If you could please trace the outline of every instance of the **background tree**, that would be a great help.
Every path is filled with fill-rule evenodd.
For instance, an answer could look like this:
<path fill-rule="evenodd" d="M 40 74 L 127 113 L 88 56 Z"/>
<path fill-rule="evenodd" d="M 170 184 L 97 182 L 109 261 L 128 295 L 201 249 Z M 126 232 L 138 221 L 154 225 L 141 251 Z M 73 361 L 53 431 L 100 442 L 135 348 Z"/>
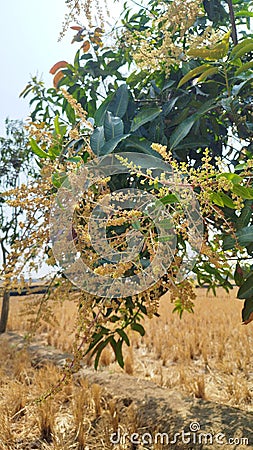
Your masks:
<path fill-rule="evenodd" d="M 7 259 L 10 249 L 16 240 L 22 238 L 22 229 L 20 223 L 24 218 L 22 206 L 15 206 L 11 207 L 7 205 L 5 196 L 3 195 L 6 190 L 10 189 L 14 189 L 21 186 L 21 183 L 26 183 L 29 177 L 34 176 L 36 172 L 33 162 L 33 155 L 27 146 L 28 142 L 28 138 L 22 122 L 15 120 L 10 120 L 6 119 L 6 137 L 0 137 L 0 152 L 1 156 L 0 165 L 0 188 L 2 192 L 0 194 L 0 239 L 1 259 L 3 266 L 1 270 L 2 277 L 8 274 L 10 270 Z M 4 289 L 0 323 L 0 334 L 6 331 L 9 309 L 9 300 L 10 294 L 8 289 Z"/>

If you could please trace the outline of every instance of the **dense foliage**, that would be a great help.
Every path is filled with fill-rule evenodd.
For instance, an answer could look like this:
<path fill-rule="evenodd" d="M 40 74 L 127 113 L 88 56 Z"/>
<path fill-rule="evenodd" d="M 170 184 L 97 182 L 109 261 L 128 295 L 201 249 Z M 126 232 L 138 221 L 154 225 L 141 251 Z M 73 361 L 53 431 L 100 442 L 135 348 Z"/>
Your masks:
<path fill-rule="evenodd" d="M 90 186 L 85 197 L 78 203 L 75 212 L 71 239 L 86 261 L 90 260 L 92 269 L 104 277 L 130 276 L 145 269 L 156 253 L 158 240 L 157 229 L 145 215 L 126 212 L 117 215 L 110 221 L 107 232 L 114 250 L 125 251 L 125 234 L 133 228 L 144 235 L 145 243 L 137 262 L 110 264 L 93 250 L 87 231 L 89 219 L 94 203 L 99 203 L 104 196 L 122 188 L 138 188 L 150 193 L 162 202 L 176 225 L 177 238 L 175 259 L 164 276 L 146 291 L 133 296 L 124 295 L 120 298 L 101 297 L 84 291 L 80 294 L 76 349 L 77 360 L 88 351 L 96 355 L 95 367 L 105 346 L 110 344 L 120 365 L 124 364 L 122 352 L 123 343 L 130 344 L 127 329 L 131 328 L 142 334 L 146 332 L 140 322 L 142 316 L 157 314 L 159 297 L 169 289 L 177 311 L 182 314 L 183 310 L 192 311 L 194 296 L 191 278 L 175 281 L 176 277 L 192 239 L 189 222 L 184 212 L 184 196 L 178 196 L 179 188 L 190 187 L 199 202 L 204 228 L 202 249 L 192 269 L 193 279 L 200 285 L 206 284 L 215 291 L 217 284 L 228 290 L 235 284 L 239 287 L 238 298 L 244 299 L 243 322 L 248 324 L 253 318 L 253 270 L 250 264 L 253 252 L 253 230 L 252 217 L 253 195 L 252 179 L 253 155 L 252 95 L 253 65 L 252 61 L 253 41 L 250 26 L 252 2 L 244 0 L 234 1 L 211 0 L 200 2 L 195 0 L 187 2 L 150 0 L 147 6 L 142 6 L 135 15 L 125 4 L 122 25 L 116 41 L 111 47 L 103 47 L 104 35 L 100 27 L 72 26 L 76 32 L 73 41 L 80 43 L 73 64 L 61 60 L 50 71 L 54 77 L 54 87 L 48 89 L 34 77 L 22 93 L 24 97 L 32 94 L 31 106 L 30 145 L 42 170 L 42 181 L 47 184 L 46 195 L 57 195 L 57 191 L 71 182 L 71 174 L 80 172 L 82 165 L 88 162 L 96 165 L 96 158 L 111 155 L 127 152 L 130 159 L 121 161 L 129 172 L 111 176 L 109 180 L 100 176 L 99 183 Z M 164 180 L 163 161 L 169 163 L 177 175 L 177 185 L 173 187 Z M 55 264 L 48 236 L 36 247 L 46 248 L 51 264 Z M 152 160 L 154 156 L 162 161 L 155 168 Z M 45 234 L 48 227 L 48 220 L 44 220 Z M 141 156 L 136 161 L 136 152 Z"/>

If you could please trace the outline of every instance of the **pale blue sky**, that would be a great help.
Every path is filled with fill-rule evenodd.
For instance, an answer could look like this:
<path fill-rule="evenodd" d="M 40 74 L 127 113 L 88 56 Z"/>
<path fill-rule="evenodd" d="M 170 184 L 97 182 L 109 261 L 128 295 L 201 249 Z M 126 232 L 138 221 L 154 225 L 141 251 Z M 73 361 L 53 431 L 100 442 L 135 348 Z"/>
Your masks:
<path fill-rule="evenodd" d="M 0 76 L 0 97 L 1 101 L 0 112 L 0 135 L 4 135 L 4 121 L 7 116 L 12 119 L 25 118 L 29 111 L 28 102 L 18 98 L 20 93 L 30 79 L 30 75 L 41 74 L 48 85 L 52 82 L 52 76 L 48 73 L 54 63 L 63 59 L 71 62 L 78 48 L 78 44 L 71 45 L 71 39 L 73 32 L 69 33 L 61 42 L 57 42 L 62 23 L 67 9 L 64 0 L 17 0 L 5 1 L 1 0 L 0 29 L 0 59 L 1 63 Z M 108 0 L 113 6 L 113 14 L 117 14 L 122 5 L 115 5 L 112 0 Z M 113 23 L 113 19 L 109 20 Z"/>

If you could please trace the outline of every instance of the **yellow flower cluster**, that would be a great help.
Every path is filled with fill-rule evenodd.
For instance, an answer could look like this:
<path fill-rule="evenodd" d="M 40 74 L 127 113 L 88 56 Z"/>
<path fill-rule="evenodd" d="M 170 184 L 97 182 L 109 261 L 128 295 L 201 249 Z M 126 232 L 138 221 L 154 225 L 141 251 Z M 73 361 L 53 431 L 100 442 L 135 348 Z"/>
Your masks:
<path fill-rule="evenodd" d="M 14 241 L 9 252 L 6 264 L 2 268 L 1 273 L 3 280 L 3 284 L 7 289 L 16 288 L 19 284 L 18 280 L 22 280 L 22 273 L 24 269 L 35 269 L 40 265 L 39 261 L 34 259 L 43 249 L 49 238 L 49 231 L 48 227 L 49 221 L 50 201 L 49 192 L 52 186 L 51 180 L 46 177 L 39 181 L 31 183 L 27 186 L 23 184 L 17 188 L 5 192 L 1 195 L 5 196 L 8 204 L 13 207 L 22 208 L 24 217 L 20 225 L 22 232 L 20 237 Z"/>
<path fill-rule="evenodd" d="M 123 224 L 130 223 L 134 220 L 133 219 L 141 218 L 142 216 L 142 212 L 137 210 L 122 210 L 124 211 L 119 211 L 117 216 L 115 218 L 115 216 L 108 219 L 107 224 L 108 228 L 110 226 L 119 226 Z"/>
<path fill-rule="evenodd" d="M 219 30 L 215 30 L 210 26 L 208 26 L 201 35 L 191 34 L 189 33 L 187 36 L 187 42 L 191 49 L 196 48 L 209 47 L 213 46 L 219 42 L 222 39 L 223 35 Z"/>
<path fill-rule="evenodd" d="M 116 265 L 109 264 L 105 264 L 95 269 L 94 272 L 102 276 L 110 276 L 113 278 L 118 278 L 124 276 L 125 273 L 132 268 L 132 262 L 120 262 Z"/>
<path fill-rule="evenodd" d="M 218 191 L 221 191 L 223 189 L 224 191 L 228 191 L 232 189 L 233 187 L 233 185 L 232 181 L 228 180 L 226 177 L 222 176 L 217 179 L 217 185 Z"/>
<path fill-rule="evenodd" d="M 157 143 L 153 143 L 150 147 L 162 156 L 164 160 L 168 159 L 168 157 L 167 146 L 162 145 Z"/>
<path fill-rule="evenodd" d="M 77 101 L 72 95 L 68 93 L 66 89 L 62 88 L 61 87 L 61 91 L 63 95 L 70 105 L 74 110 L 78 117 L 80 117 L 80 118 L 85 126 L 92 131 L 93 131 L 93 127 L 91 123 L 88 121 L 87 120 L 87 112 L 83 109 L 81 104 L 77 102 Z"/>
<path fill-rule="evenodd" d="M 185 58 L 183 50 L 182 38 L 193 24 L 200 13 L 200 0 L 175 0 L 171 2 L 160 1 L 159 4 L 160 11 L 157 17 L 152 21 L 150 29 L 141 32 L 135 31 L 133 33 L 126 31 L 124 35 L 124 39 L 127 45 L 132 47 L 134 60 L 139 67 L 146 70 L 162 68 L 168 75 L 172 65 L 179 62 Z"/>
<path fill-rule="evenodd" d="M 69 135 L 70 139 L 77 140 L 81 137 L 80 136 L 79 132 L 77 128 L 73 128 L 75 129 L 71 129 L 69 132 Z"/>
<path fill-rule="evenodd" d="M 208 243 L 208 239 L 206 237 L 206 242 L 203 242 L 202 245 L 201 250 L 201 254 L 206 256 L 209 262 L 214 265 L 217 269 L 222 268 L 229 267 L 229 264 L 222 250 L 219 251 L 218 248 L 219 246 L 216 248 L 212 248 L 210 243 Z"/>
<path fill-rule="evenodd" d="M 232 194 L 232 198 L 234 205 L 235 203 L 236 210 L 240 211 L 244 206 L 244 202 L 242 198 L 238 196 L 233 193 Z"/>
<path fill-rule="evenodd" d="M 184 310 L 191 312 L 193 311 L 194 303 L 195 298 L 196 300 L 196 293 L 194 292 L 194 288 L 193 281 L 187 279 L 176 285 L 172 284 L 171 283 L 170 290 L 170 298 L 172 303 L 176 305 L 177 305 L 178 301 L 179 301 L 182 306 Z"/>
<path fill-rule="evenodd" d="M 30 138 L 34 138 L 35 140 L 41 144 L 41 148 L 44 149 L 46 148 L 48 144 L 50 144 L 54 141 L 53 130 L 49 128 L 49 127 L 45 122 L 41 122 L 37 123 L 29 120 L 28 124 L 23 127 L 28 131 Z"/>

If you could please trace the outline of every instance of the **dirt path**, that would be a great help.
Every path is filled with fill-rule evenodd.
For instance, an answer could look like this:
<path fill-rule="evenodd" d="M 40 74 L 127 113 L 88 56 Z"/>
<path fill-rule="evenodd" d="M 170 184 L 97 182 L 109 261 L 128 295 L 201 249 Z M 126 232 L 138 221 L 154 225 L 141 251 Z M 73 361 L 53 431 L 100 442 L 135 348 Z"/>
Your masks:
<path fill-rule="evenodd" d="M 164 440 L 169 436 L 170 448 L 174 450 L 186 448 L 192 450 L 217 449 L 253 449 L 253 413 L 246 412 L 239 409 L 200 399 L 186 398 L 180 392 L 161 387 L 151 382 L 122 373 L 113 373 L 106 369 L 95 372 L 92 368 L 83 367 L 77 376 L 87 378 L 90 383 L 96 383 L 102 386 L 104 397 L 116 397 L 119 404 L 126 408 L 134 404 L 137 412 L 138 419 L 146 431 L 152 430 L 154 438 L 158 432 L 165 433 Z M 51 347 L 45 347 L 35 342 L 27 348 L 35 364 L 43 364 L 43 362 L 50 361 L 59 366 L 64 365 L 66 358 L 70 356 L 62 353 Z M 24 339 L 19 335 L 12 333 L 8 333 L 0 337 L 1 346 L 8 343 L 19 349 L 24 348 Z M 172 443 L 175 433 L 179 433 L 177 439 L 180 444 Z M 191 433 L 182 435 L 182 431 L 188 433 L 191 428 Z M 201 435 L 193 431 L 200 429 Z M 144 439 L 152 439 L 147 434 Z M 133 445 L 133 449 L 146 447 L 137 447 Z M 185 443 L 182 447 L 182 438 Z"/>

